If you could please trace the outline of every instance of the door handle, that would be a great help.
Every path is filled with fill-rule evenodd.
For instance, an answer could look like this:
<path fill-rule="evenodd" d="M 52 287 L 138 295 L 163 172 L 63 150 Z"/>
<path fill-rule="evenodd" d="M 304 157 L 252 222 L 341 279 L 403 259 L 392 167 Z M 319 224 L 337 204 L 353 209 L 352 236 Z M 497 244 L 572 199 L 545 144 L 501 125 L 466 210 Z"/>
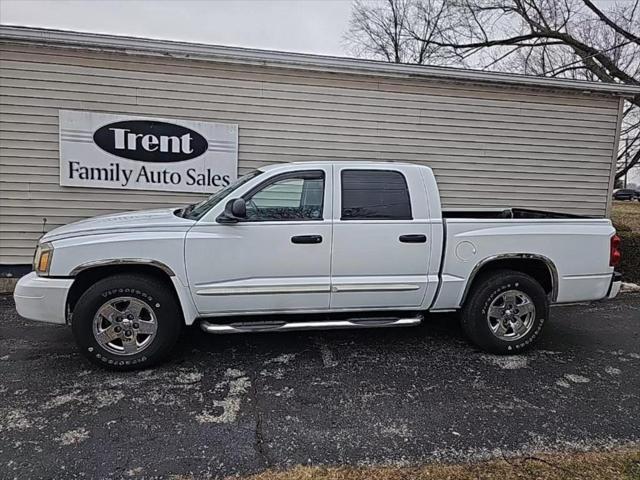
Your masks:
<path fill-rule="evenodd" d="M 322 242 L 322 235 L 300 235 L 291 237 L 291 242 L 295 244 L 317 244 Z"/>
<path fill-rule="evenodd" d="M 407 235 L 402 235 L 399 237 L 399 241 L 403 243 L 426 243 L 427 239 L 426 235 L 420 234 L 405 234 Z"/>

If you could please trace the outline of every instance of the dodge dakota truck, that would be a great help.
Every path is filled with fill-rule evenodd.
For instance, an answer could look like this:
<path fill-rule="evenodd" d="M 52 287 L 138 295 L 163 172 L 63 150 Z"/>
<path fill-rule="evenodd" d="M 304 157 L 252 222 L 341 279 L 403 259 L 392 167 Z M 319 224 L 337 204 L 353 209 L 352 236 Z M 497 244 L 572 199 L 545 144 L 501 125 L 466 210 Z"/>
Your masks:
<path fill-rule="evenodd" d="M 70 325 L 80 350 L 93 362 L 114 369 L 124 370 L 149 366 L 163 359 L 171 350 L 183 326 L 198 324 L 204 331 L 215 334 L 343 328 L 400 327 L 418 325 L 428 312 L 458 312 L 464 334 L 481 349 L 498 354 L 517 354 L 534 344 L 550 315 L 549 304 L 603 299 L 617 296 L 621 279 L 614 269 L 620 259 L 619 240 L 609 220 L 517 208 L 443 211 L 435 176 L 428 167 L 390 162 L 305 162 L 269 166 L 250 172 L 200 203 L 184 207 L 99 216 L 55 229 L 41 237 L 34 258 L 34 271 L 20 279 L 14 292 L 18 313 L 29 319 Z"/>

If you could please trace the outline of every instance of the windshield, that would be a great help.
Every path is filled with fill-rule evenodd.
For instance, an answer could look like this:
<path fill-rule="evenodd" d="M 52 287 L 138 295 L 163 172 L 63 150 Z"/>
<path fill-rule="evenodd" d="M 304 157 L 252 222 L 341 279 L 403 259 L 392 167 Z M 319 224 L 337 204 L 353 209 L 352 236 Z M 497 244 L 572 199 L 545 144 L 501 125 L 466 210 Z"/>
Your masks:
<path fill-rule="evenodd" d="M 264 172 L 259 170 L 255 170 L 239 178 L 234 182 L 209 197 L 205 200 L 197 204 L 191 205 L 182 211 L 182 216 L 189 219 L 198 220 L 225 197 L 245 183 Z"/>

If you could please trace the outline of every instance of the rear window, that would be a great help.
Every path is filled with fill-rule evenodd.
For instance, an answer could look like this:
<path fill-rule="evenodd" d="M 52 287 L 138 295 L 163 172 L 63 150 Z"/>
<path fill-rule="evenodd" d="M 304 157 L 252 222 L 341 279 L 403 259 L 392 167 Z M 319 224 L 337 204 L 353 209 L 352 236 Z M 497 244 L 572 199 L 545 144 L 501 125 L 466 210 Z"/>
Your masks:
<path fill-rule="evenodd" d="M 388 220 L 405 220 L 412 219 L 410 198 L 406 181 L 404 175 L 397 171 L 385 170 L 342 170 L 341 175 L 342 203 L 341 220 L 361 220 L 365 219 Z"/>

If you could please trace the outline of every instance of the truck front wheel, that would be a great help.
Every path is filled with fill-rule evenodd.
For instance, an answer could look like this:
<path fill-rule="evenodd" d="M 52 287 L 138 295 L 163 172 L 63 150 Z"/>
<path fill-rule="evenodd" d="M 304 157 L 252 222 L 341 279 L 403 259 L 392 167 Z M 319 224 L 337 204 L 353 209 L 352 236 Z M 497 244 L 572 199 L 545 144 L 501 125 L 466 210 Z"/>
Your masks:
<path fill-rule="evenodd" d="M 179 306 L 171 289 L 161 281 L 151 276 L 120 274 L 102 279 L 87 289 L 77 302 L 72 316 L 72 330 L 77 343 L 85 356 L 94 363 L 115 370 L 129 370 L 148 367 L 162 360 L 174 346 L 181 330 L 182 318 Z"/>
<path fill-rule="evenodd" d="M 473 343 L 488 352 L 498 354 L 515 354 L 526 350 L 537 340 L 548 317 L 549 305 L 545 291 L 537 281 L 529 275 L 509 270 L 500 270 L 484 275 L 476 280 L 462 311 L 461 322 L 464 333 Z"/>

